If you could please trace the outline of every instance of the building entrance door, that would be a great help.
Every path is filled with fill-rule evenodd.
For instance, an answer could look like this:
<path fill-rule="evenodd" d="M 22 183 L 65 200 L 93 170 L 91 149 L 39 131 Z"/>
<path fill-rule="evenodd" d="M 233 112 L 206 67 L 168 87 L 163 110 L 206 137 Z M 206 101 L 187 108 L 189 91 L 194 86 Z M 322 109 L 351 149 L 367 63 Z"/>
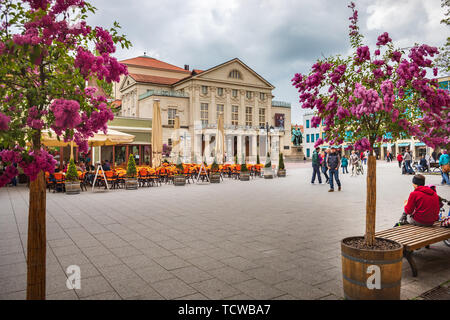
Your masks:
<path fill-rule="evenodd" d="M 249 136 L 246 136 L 245 139 L 245 157 L 247 163 L 249 159 L 250 142 L 250 140 Z"/>

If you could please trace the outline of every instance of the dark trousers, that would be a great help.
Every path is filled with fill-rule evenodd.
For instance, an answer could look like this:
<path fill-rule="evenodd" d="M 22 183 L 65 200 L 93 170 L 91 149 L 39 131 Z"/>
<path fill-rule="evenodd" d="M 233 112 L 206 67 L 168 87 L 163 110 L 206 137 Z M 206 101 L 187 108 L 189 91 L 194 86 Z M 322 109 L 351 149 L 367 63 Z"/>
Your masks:
<path fill-rule="evenodd" d="M 326 166 L 322 166 L 322 172 L 324 175 L 327 182 L 329 181 L 329 177 L 327 173 L 328 169 Z"/>
<path fill-rule="evenodd" d="M 343 174 L 348 173 L 349 173 L 348 170 L 347 166 L 342 166 Z"/>
<path fill-rule="evenodd" d="M 402 161 L 398 161 L 399 167 L 400 169 L 401 167 Z"/>
<path fill-rule="evenodd" d="M 314 183 L 315 181 L 316 174 L 319 182 L 320 183 L 322 183 L 320 172 L 320 166 L 318 165 L 313 165 L 313 173 L 311 181 L 311 183 Z"/>
<path fill-rule="evenodd" d="M 341 184 L 339 178 L 339 172 L 338 168 L 334 169 L 330 169 L 329 171 L 330 175 L 330 180 L 329 178 L 330 184 L 330 189 L 334 189 L 334 185 L 333 180 L 335 179 L 338 186 L 341 187 Z"/>

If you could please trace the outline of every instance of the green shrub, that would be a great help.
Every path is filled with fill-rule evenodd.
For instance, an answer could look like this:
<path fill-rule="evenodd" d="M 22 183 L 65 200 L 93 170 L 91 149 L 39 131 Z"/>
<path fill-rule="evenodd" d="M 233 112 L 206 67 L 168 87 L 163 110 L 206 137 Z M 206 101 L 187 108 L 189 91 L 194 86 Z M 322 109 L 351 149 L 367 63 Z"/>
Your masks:
<path fill-rule="evenodd" d="M 266 159 L 265 168 L 272 168 L 272 166 L 270 157 L 270 153 L 268 151 Z"/>
<path fill-rule="evenodd" d="M 260 164 L 260 158 L 258 153 L 257 158 L 256 164 Z"/>
<path fill-rule="evenodd" d="M 78 181 L 78 175 L 76 167 L 73 159 L 70 159 L 69 165 L 66 174 L 65 179 L 69 181 L 75 182 Z"/>
<path fill-rule="evenodd" d="M 177 162 L 176 169 L 177 167 L 177 173 L 179 174 L 183 174 L 184 172 L 184 168 L 181 160 L 180 157 L 178 157 Z"/>
<path fill-rule="evenodd" d="M 219 166 L 216 161 L 216 158 L 214 158 L 214 160 L 211 166 L 211 170 L 212 172 L 216 172 L 219 171 Z"/>
<path fill-rule="evenodd" d="M 243 159 L 243 163 L 241 165 L 241 172 L 248 172 L 248 169 L 246 165 L 245 158 L 244 156 Z"/>
<path fill-rule="evenodd" d="M 132 178 L 136 177 L 137 173 L 136 165 L 135 160 L 133 154 L 130 154 L 127 166 L 127 176 L 128 178 Z"/>
<path fill-rule="evenodd" d="M 285 168 L 283 156 L 283 153 L 280 153 L 279 156 L 279 168 L 280 170 L 284 170 Z"/>
<path fill-rule="evenodd" d="M 235 159 L 234 164 L 237 165 L 238 163 L 238 158 L 236 154 L 234 161 Z"/>

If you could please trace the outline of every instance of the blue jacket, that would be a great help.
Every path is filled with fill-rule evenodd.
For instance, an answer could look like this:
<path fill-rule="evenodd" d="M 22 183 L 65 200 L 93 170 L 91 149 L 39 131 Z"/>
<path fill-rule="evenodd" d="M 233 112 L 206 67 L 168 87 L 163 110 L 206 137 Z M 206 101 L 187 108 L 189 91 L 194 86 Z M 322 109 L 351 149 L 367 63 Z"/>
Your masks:
<path fill-rule="evenodd" d="M 442 154 L 439 159 L 439 165 L 442 166 L 446 164 L 449 164 L 450 162 L 450 155 L 448 154 Z"/>

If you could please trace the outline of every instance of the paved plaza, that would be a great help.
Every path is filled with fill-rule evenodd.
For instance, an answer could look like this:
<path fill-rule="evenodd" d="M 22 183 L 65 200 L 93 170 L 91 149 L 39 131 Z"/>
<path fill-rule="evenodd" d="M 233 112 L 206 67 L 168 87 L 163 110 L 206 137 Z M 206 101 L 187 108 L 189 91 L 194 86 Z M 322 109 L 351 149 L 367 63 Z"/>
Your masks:
<path fill-rule="evenodd" d="M 134 190 L 90 191 L 77 195 L 47 193 L 47 263 L 47 299 L 343 299 L 342 286 L 340 240 L 348 236 L 363 235 L 365 228 L 365 178 L 339 174 L 344 187 L 341 192 L 328 193 L 328 185 L 310 185 L 312 169 L 310 163 L 302 164 L 287 164 L 288 177 L 269 180 L 257 178 L 247 182 L 228 179 L 217 185 L 189 185 L 177 188 L 172 185 Z M 25 299 L 28 188 L 0 188 L 0 299 Z M 413 278 L 408 263 L 403 259 L 402 299 L 414 298 L 450 279 L 450 249 L 443 242 L 415 252 L 420 276 Z M 402 213 L 403 202 L 412 190 L 411 176 L 402 176 L 396 163 L 377 162 L 377 230 L 392 227 Z M 66 267 L 77 264 L 81 269 L 81 290 L 66 289 Z M 438 194 L 450 200 L 450 187 L 440 187 L 440 176 L 427 176 L 427 184 L 439 184 Z"/>

